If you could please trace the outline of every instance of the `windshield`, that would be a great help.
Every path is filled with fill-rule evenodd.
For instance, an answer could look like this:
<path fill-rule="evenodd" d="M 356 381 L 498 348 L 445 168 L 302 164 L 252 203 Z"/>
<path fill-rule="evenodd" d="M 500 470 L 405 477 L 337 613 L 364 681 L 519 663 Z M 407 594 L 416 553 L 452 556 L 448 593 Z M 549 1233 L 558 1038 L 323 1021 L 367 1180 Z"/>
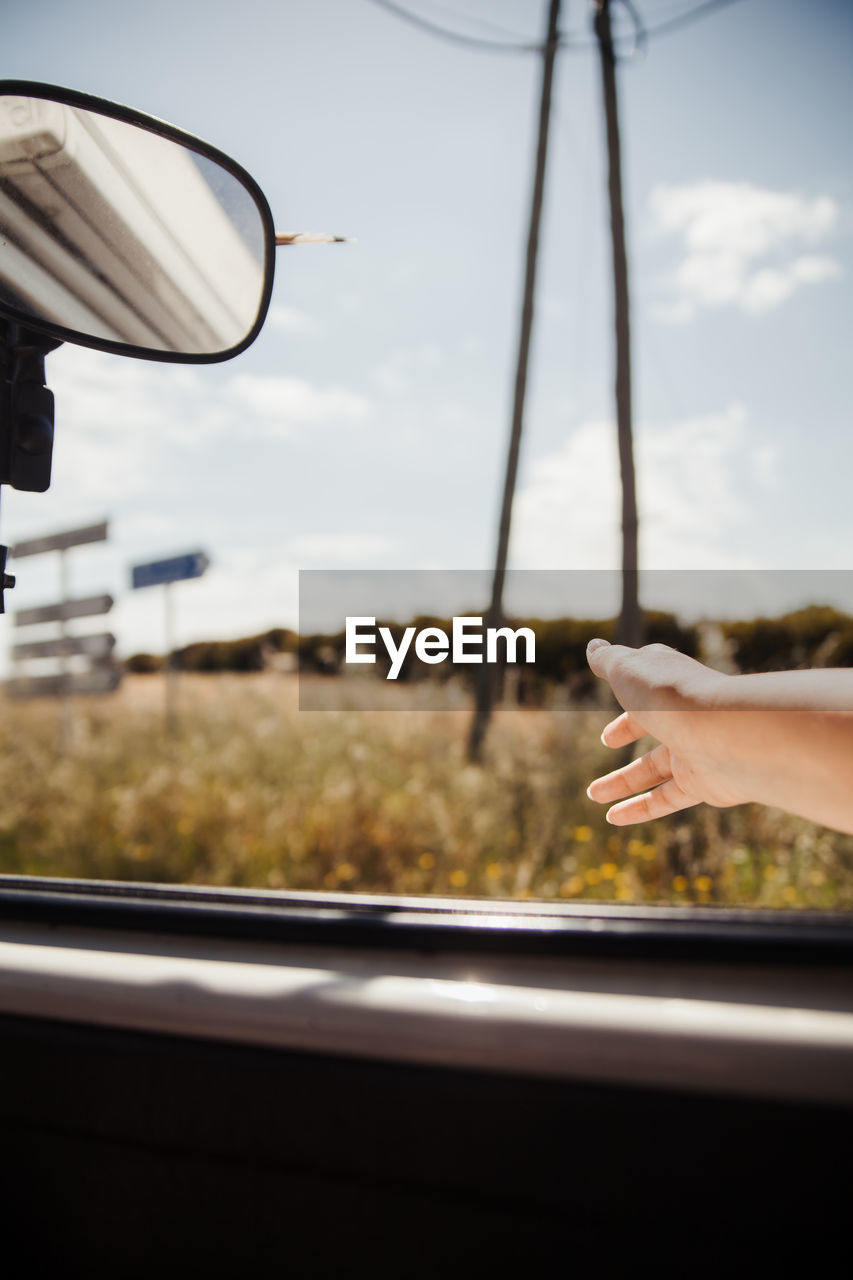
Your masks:
<path fill-rule="evenodd" d="M 853 669 L 853 591 L 849 566 L 851 211 L 848 133 L 853 16 L 843 5 L 795 6 L 743 0 L 693 16 L 659 0 L 614 8 L 615 90 L 628 294 L 621 297 L 613 216 L 614 130 L 600 41 L 583 7 L 564 5 L 544 114 L 546 3 L 477 0 L 436 20 L 471 43 L 455 44 L 369 3 L 276 8 L 248 0 L 236 34 L 232 8 L 216 0 L 207 7 L 204 58 L 190 14 L 158 2 L 104 27 L 100 6 L 85 0 L 45 22 L 23 5 L 3 20 L 11 48 L 40 48 L 40 73 L 64 83 L 72 51 L 76 85 L 171 119 L 228 151 L 261 183 L 281 231 L 324 229 L 356 242 L 282 249 L 267 326 L 252 349 L 222 368 L 174 368 L 65 346 L 47 361 L 58 409 L 53 481 L 48 495 L 3 491 L 2 540 L 19 548 L 0 632 L 9 697 L 0 726 L 0 873 L 345 892 L 840 909 L 853 906 L 853 835 L 775 803 L 696 804 L 652 820 L 614 827 L 589 784 L 653 743 L 605 747 L 600 735 L 619 707 L 585 656 L 590 638 L 617 639 L 627 580 L 636 584 L 642 640 L 667 644 L 720 673 Z M 623 373 L 617 405 L 616 323 L 627 303 L 634 511 L 627 506 Z M 479 750 L 472 752 L 472 725 L 493 628 L 494 678 Z M 539 210 L 536 177 L 543 114 L 549 125 Z M 101 540 L 50 542 L 107 520 Z M 493 610 L 502 532 L 507 576 Z M 508 442 L 517 427 L 517 469 L 508 480 Z M 634 579 L 621 573 L 633 527 Z"/>

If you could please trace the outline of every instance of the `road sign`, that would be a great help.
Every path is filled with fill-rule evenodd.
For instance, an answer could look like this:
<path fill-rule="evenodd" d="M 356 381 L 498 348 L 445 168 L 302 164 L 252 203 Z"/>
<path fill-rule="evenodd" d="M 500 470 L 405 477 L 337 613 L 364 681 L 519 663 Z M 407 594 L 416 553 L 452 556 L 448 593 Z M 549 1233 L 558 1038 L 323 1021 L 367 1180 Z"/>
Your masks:
<path fill-rule="evenodd" d="M 14 697 L 25 697 L 92 694 L 111 692 L 118 687 L 122 674 L 121 669 L 116 667 L 100 667 L 90 671 L 65 675 L 53 675 L 37 677 L 23 677 L 8 681 L 7 692 Z"/>
<path fill-rule="evenodd" d="M 112 652 L 117 640 L 111 633 L 78 636 L 68 635 L 66 625 L 67 620 L 108 613 L 114 604 L 110 594 L 76 599 L 69 598 L 68 581 L 68 549 L 81 545 L 101 542 L 107 539 L 107 521 L 97 523 L 65 532 L 20 542 L 13 547 L 13 554 L 19 558 L 53 552 L 59 552 L 60 579 L 60 602 L 48 605 L 20 610 L 15 613 L 14 624 L 21 627 L 58 622 L 60 635 L 53 638 L 23 643 L 13 646 L 12 655 L 15 660 L 54 658 L 59 669 L 55 674 L 35 676 L 18 676 L 8 682 L 7 691 L 12 697 L 23 698 L 44 696 L 59 698 L 61 703 L 60 742 L 63 749 L 69 747 L 71 726 L 69 697 L 81 694 L 109 693 L 118 687 L 123 672 L 112 661 Z M 71 670 L 71 660 L 76 654 L 88 659 L 89 670 Z"/>
<path fill-rule="evenodd" d="M 210 563 L 205 553 L 200 551 L 132 567 L 132 588 L 139 588 L 163 584 L 202 576 Z"/>
<path fill-rule="evenodd" d="M 69 600 L 56 604 L 22 610 L 15 613 L 13 622 L 17 626 L 25 626 L 56 621 L 63 621 L 75 618 L 107 613 L 113 607 L 113 599 L 109 594 L 105 595 Z"/>
<path fill-rule="evenodd" d="M 55 639 L 23 643 L 13 646 L 12 655 L 14 659 L 43 658 L 83 654 L 94 660 L 102 660 L 110 655 L 116 643 L 116 637 L 109 632 L 84 636 L 68 636 Z"/>
<path fill-rule="evenodd" d="M 107 521 L 93 525 L 63 533 L 20 542 L 13 546 L 12 554 L 16 559 L 55 550 L 64 550 L 73 546 L 107 540 Z"/>

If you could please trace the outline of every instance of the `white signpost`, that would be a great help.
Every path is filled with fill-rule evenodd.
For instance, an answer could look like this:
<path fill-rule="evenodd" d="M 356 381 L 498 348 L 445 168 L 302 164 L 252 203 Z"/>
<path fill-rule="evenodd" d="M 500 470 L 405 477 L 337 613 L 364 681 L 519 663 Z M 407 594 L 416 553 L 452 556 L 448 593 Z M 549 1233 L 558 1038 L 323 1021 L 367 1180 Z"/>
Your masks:
<path fill-rule="evenodd" d="M 12 549 L 12 553 L 17 559 L 54 550 L 64 551 L 73 546 L 102 541 L 107 539 L 108 533 L 107 521 L 103 521 L 93 525 L 59 534 L 46 536 L 17 543 Z"/>
<path fill-rule="evenodd" d="M 109 659 L 117 639 L 110 632 L 83 636 L 70 636 L 64 638 L 23 643 L 13 646 L 12 655 L 14 659 L 39 658 L 81 654 L 96 660 Z"/>
<path fill-rule="evenodd" d="M 38 607 L 18 611 L 15 616 L 16 625 L 20 626 L 33 625 L 55 621 L 63 621 L 76 618 L 108 613 L 114 604 L 113 597 L 107 594 L 99 596 L 83 598 L 75 600 L 66 600 L 58 604 Z"/>
<path fill-rule="evenodd" d="M 164 589 L 166 656 L 166 724 L 169 731 L 173 731 L 175 724 L 176 685 L 177 673 L 174 662 L 174 611 L 171 590 L 172 583 L 202 576 L 211 563 L 204 551 L 196 551 L 132 567 L 131 579 L 133 589 L 162 585 Z"/>
<path fill-rule="evenodd" d="M 10 693 L 16 697 L 62 696 L 112 692 L 117 688 L 121 679 L 121 670 L 117 667 L 109 666 L 78 673 L 27 677 L 17 677 L 10 687 Z"/>
<path fill-rule="evenodd" d="M 20 558 L 56 551 L 60 554 L 60 602 L 16 611 L 13 625 L 20 627 L 59 623 L 58 637 L 14 644 L 11 654 L 16 665 L 16 676 L 9 682 L 8 691 L 14 697 L 52 696 L 60 698 L 62 705 L 62 741 L 68 737 L 68 699 L 71 695 L 110 692 L 119 686 L 122 671 L 113 663 L 112 656 L 116 641 L 115 636 L 108 632 L 85 635 L 68 634 L 66 624 L 69 620 L 105 614 L 113 607 L 113 599 L 109 594 L 75 599 L 69 598 L 67 552 L 73 547 L 107 540 L 108 531 L 107 521 L 22 542 L 12 548 L 13 557 Z M 41 659 L 56 659 L 60 671 L 42 675 L 23 675 L 18 664 Z M 88 659 L 88 669 L 72 670 L 70 659 L 80 657 Z"/>

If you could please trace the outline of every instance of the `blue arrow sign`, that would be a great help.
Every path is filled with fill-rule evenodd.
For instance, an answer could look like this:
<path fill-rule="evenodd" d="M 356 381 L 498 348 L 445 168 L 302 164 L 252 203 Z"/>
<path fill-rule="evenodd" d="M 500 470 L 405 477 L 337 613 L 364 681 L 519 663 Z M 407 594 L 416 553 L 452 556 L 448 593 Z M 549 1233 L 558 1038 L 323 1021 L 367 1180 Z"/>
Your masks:
<path fill-rule="evenodd" d="M 209 560 L 204 552 L 196 552 L 132 567 L 132 588 L 139 588 L 164 584 L 180 580 L 200 577 L 209 565 Z"/>

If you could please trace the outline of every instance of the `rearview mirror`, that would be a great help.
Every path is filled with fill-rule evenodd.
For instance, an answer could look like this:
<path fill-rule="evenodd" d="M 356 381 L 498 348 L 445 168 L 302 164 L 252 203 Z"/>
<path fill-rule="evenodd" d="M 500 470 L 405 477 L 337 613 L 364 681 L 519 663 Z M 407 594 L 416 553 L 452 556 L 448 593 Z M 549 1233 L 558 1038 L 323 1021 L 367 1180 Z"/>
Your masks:
<path fill-rule="evenodd" d="M 275 238 L 269 206 L 255 181 L 228 156 L 173 127 L 129 109 L 68 90 L 24 82 L 0 81 L 0 315 L 53 337 L 121 354 L 168 361 L 213 362 L 235 356 L 253 341 L 263 324 L 272 290 Z"/>

